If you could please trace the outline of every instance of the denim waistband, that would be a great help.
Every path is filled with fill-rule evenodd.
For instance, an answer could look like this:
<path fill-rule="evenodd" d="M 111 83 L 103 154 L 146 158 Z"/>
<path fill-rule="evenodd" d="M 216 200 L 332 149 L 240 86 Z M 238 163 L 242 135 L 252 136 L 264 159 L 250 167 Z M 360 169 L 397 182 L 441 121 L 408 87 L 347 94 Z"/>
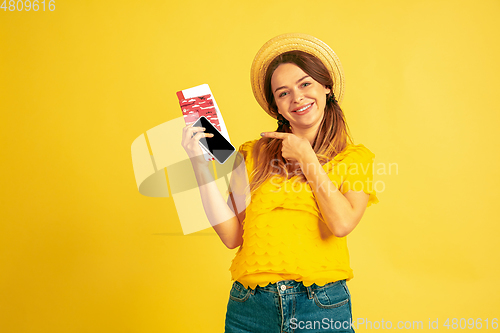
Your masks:
<path fill-rule="evenodd" d="M 257 290 L 265 292 L 270 292 L 280 294 L 286 294 L 307 293 L 310 299 L 314 295 L 314 291 L 320 289 L 332 286 L 337 284 L 341 284 L 344 280 L 340 280 L 333 282 L 328 283 L 322 286 L 319 286 L 313 283 L 311 286 L 304 286 L 303 281 L 287 280 L 283 280 L 275 283 L 270 283 L 266 286 L 262 287 L 258 285 L 255 289 L 248 288 L 253 295 Z"/>

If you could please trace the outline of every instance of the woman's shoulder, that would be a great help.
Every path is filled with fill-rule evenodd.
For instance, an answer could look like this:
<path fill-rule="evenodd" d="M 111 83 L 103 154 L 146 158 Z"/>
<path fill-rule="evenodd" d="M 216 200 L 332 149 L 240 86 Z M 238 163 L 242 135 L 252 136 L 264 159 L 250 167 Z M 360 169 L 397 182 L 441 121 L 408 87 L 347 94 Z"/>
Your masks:
<path fill-rule="evenodd" d="M 260 139 L 260 138 L 258 139 L 250 140 L 245 142 L 239 146 L 238 150 L 239 154 L 240 152 L 245 158 L 253 153 L 252 152 L 254 146 Z"/>
<path fill-rule="evenodd" d="M 345 160 L 350 160 L 358 162 L 359 161 L 369 161 L 374 159 L 375 155 L 372 151 L 362 144 L 348 144 L 343 151 L 336 155 L 333 159 L 338 162 Z"/>

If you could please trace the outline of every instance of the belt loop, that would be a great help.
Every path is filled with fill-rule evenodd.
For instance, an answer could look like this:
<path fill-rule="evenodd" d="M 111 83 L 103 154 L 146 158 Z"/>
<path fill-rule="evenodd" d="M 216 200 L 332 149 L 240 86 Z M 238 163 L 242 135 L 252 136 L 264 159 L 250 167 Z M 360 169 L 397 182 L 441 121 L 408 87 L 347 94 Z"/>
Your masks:
<path fill-rule="evenodd" d="M 310 287 L 312 286 L 308 286 L 306 287 L 308 295 L 308 299 L 312 299 L 314 294 L 314 292 L 312 288 Z"/>

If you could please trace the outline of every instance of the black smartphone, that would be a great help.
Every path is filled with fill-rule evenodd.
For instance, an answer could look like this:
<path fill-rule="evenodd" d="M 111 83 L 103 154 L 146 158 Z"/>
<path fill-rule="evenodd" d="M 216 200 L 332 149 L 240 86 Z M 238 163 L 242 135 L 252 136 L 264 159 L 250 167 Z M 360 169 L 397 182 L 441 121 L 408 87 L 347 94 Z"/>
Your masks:
<path fill-rule="evenodd" d="M 204 149 L 212 156 L 221 164 L 227 161 L 227 160 L 236 150 L 232 144 L 214 127 L 208 119 L 202 116 L 191 126 L 194 127 L 202 127 L 206 128 L 205 133 L 211 133 L 215 135 L 212 137 L 202 137 L 199 141 Z"/>

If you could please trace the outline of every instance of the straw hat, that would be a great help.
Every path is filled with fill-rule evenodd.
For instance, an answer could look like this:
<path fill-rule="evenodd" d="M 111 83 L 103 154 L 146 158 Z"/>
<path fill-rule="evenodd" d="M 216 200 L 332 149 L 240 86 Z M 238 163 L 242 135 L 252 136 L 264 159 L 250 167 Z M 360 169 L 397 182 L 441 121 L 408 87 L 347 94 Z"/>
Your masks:
<path fill-rule="evenodd" d="M 277 36 L 273 38 L 263 45 L 255 57 L 251 69 L 251 84 L 254 95 L 257 101 L 266 112 L 275 118 L 277 118 L 269 112 L 267 103 L 265 97 L 264 86 L 265 74 L 270 63 L 280 54 L 290 51 L 299 50 L 310 54 L 321 60 L 330 73 L 333 81 L 333 91 L 339 105 L 344 97 L 344 90 L 345 86 L 343 69 L 338 57 L 328 45 L 315 37 L 306 34 L 296 33 L 290 33 Z"/>

